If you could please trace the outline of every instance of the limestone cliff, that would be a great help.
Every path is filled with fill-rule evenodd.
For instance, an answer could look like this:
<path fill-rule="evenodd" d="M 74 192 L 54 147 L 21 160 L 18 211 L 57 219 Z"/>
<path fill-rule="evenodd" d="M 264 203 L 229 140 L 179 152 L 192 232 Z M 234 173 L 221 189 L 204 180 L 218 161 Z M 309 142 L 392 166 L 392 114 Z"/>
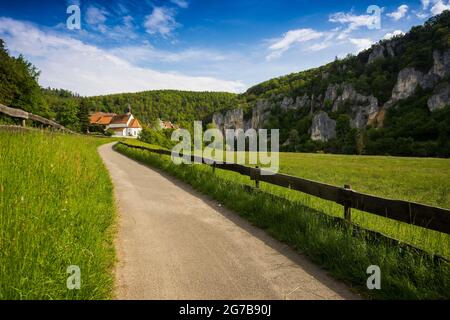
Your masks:
<path fill-rule="evenodd" d="M 311 133 L 311 139 L 314 141 L 327 141 L 336 137 L 336 121 L 330 119 L 327 113 L 323 111 L 319 111 L 314 117 L 312 122 Z"/>

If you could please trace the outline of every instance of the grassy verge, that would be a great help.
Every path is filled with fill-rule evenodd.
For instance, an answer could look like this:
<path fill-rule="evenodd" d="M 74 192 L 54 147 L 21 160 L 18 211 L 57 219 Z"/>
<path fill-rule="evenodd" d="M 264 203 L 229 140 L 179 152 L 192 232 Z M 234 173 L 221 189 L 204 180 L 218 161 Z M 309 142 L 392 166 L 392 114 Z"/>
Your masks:
<path fill-rule="evenodd" d="M 111 297 L 113 285 L 112 269 L 115 257 L 113 242 L 115 212 L 112 184 L 96 148 L 109 140 L 75 136 L 35 132 L 15 133 L 0 132 L 0 299 L 106 299 Z M 69 275 L 66 271 L 69 265 L 78 265 L 81 270 L 81 290 L 68 290 L 66 284 Z"/>
<path fill-rule="evenodd" d="M 400 246 L 393 246 L 390 242 L 368 237 L 363 232 L 356 235 L 330 217 L 299 201 L 285 197 L 272 197 L 277 193 L 263 188 L 262 192 L 246 192 L 245 183 L 239 175 L 219 170 L 213 175 L 210 167 L 202 165 L 174 165 L 168 157 L 155 155 L 145 151 L 133 149 L 117 144 L 116 150 L 130 157 L 161 169 L 190 184 L 198 190 L 215 198 L 276 238 L 304 252 L 314 261 L 327 269 L 337 278 L 345 281 L 358 291 L 371 298 L 388 299 L 417 299 L 450 298 L 450 267 L 448 263 L 434 261 L 431 256 L 404 249 Z M 366 270 L 369 265 L 378 265 L 382 269 L 382 290 L 368 290 L 366 286 L 367 275 Z"/>

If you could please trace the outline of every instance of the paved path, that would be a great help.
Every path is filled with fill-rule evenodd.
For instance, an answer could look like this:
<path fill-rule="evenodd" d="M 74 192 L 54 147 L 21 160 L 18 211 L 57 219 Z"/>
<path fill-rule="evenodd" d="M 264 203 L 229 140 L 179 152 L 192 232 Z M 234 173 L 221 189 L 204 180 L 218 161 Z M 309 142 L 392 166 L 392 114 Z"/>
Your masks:
<path fill-rule="evenodd" d="M 350 292 L 346 286 L 332 279 L 322 270 L 308 261 L 305 257 L 266 235 L 264 231 L 252 226 L 236 214 L 219 206 L 217 202 L 208 199 L 185 184 L 157 171 L 140 164 L 112 150 L 112 144 L 100 146 L 99 151 L 112 177 L 119 210 L 119 227 L 117 243 L 118 255 L 116 297 L 120 299 L 354 299 L 358 297 Z"/>

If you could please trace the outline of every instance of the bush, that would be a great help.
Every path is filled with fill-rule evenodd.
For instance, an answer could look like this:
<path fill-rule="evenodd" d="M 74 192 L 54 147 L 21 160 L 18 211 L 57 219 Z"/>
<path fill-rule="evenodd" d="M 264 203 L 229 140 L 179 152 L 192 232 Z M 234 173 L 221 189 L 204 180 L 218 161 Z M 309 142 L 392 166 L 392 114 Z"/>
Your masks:
<path fill-rule="evenodd" d="M 112 129 L 107 129 L 104 133 L 105 135 L 110 137 L 114 135 L 115 133 L 116 132 Z"/>
<path fill-rule="evenodd" d="M 150 144 L 157 145 L 170 149 L 171 148 L 175 145 L 175 143 L 171 141 L 171 137 L 173 130 L 159 130 L 148 128 L 144 128 L 140 133 L 138 139 L 142 141 Z"/>

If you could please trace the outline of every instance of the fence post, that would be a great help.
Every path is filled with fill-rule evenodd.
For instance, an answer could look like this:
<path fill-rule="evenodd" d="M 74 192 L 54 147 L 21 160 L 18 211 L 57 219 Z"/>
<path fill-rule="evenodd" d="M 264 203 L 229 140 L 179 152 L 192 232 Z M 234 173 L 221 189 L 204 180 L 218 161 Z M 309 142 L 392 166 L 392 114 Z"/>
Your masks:
<path fill-rule="evenodd" d="M 255 185 L 256 189 L 259 189 L 259 177 L 260 173 L 259 166 L 256 166 L 256 169 L 258 169 L 258 172 L 255 178 Z"/>
<path fill-rule="evenodd" d="M 24 119 L 22 119 L 21 123 L 22 127 L 26 127 L 26 120 Z"/>
<path fill-rule="evenodd" d="M 212 170 L 214 174 L 215 172 L 215 166 L 216 164 L 214 160 L 212 164 Z"/>
<path fill-rule="evenodd" d="M 348 200 L 347 200 L 345 201 L 344 202 L 344 219 L 348 222 L 350 223 L 351 221 L 351 208 L 350 204 Z M 344 185 L 344 189 L 349 190 L 351 190 L 351 186 L 349 185 Z"/>

